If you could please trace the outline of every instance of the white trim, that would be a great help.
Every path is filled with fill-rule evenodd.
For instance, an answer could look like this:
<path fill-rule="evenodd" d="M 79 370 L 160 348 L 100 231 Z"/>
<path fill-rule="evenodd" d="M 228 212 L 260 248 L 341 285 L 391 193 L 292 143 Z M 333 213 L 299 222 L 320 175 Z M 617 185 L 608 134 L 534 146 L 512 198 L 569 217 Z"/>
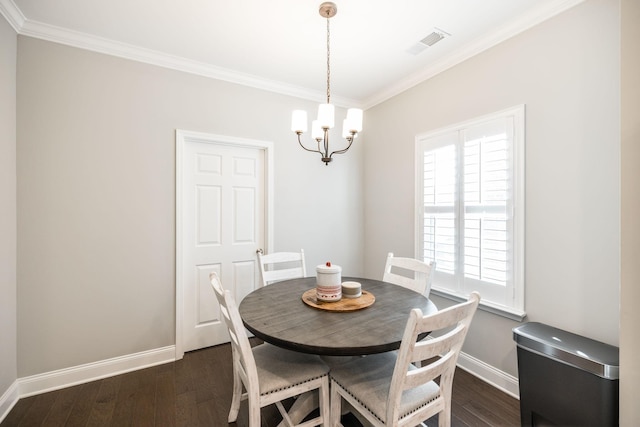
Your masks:
<path fill-rule="evenodd" d="M 251 147 L 264 150 L 265 154 L 265 237 L 265 246 L 268 254 L 273 251 L 274 214 L 274 146 L 273 142 L 249 139 L 176 129 L 176 204 L 175 208 L 176 222 L 176 334 L 175 357 L 176 361 L 184 357 L 183 333 L 184 297 L 183 272 L 182 268 L 183 262 L 182 256 L 183 252 L 182 243 L 183 234 L 182 225 L 183 219 L 182 204 L 184 197 L 182 193 L 183 177 L 183 153 L 187 142 L 196 142 L 245 147 Z"/>
<path fill-rule="evenodd" d="M 318 101 L 323 99 L 322 91 L 316 91 L 235 71 L 140 47 L 27 19 L 12 0 L 0 0 L 0 11 L 18 34 L 29 36 L 88 50 L 212 78 L 309 100 Z M 351 106 L 367 109 L 379 104 L 392 97 L 514 36 L 583 2 L 585 0 L 558 0 L 539 7 L 518 19 L 507 23 L 496 31 L 430 65 L 424 69 L 405 78 L 365 100 L 358 100 L 332 95 L 332 102 L 341 107 Z"/>
<path fill-rule="evenodd" d="M 176 220 L 175 223 L 176 234 L 175 239 L 176 245 L 175 258 L 175 279 L 176 283 L 175 304 L 175 325 L 176 329 L 175 338 L 175 359 L 180 361 L 184 356 L 184 349 L 182 337 L 184 309 L 184 305 L 182 287 L 182 279 L 183 275 L 182 266 L 183 263 L 182 258 L 183 249 L 182 240 L 183 231 L 182 226 L 182 211 L 181 207 L 183 203 L 182 187 L 183 185 L 183 174 L 182 169 L 184 145 L 186 144 L 180 130 L 176 130 L 176 149 L 175 153 L 176 159 L 176 188 L 175 211 Z"/>
<path fill-rule="evenodd" d="M 468 44 L 421 70 L 398 81 L 394 84 L 366 99 L 362 103 L 365 110 L 381 103 L 467 60 L 557 15 L 583 2 L 584 0 L 559 0 L 538 8 L 516 20 L 509 21 L 501 28 L 480 38 L 474 43 Z"/>
<path fill-rule="evenodd" d="M 325 95 L 322 91 L 316 91 L 283 82 L 268 79 L 258 76 L 228 69 L 202 62 L 162 52 L 104 38 L 35 21 L 27 20 L 21 29 L 20 34 L 100 53 L 206 77 L 281 94 L 317 101 L 322 100 Z M 332 96 L 333 103 L 341 107 L 354 106 L 359 106 L 360 101 L 338 96 Z"/>
<path fill-rule="evenodd" d="M 19 389 L 18 380 L 15 380 L 7 390 L 0 398 L 0 423 L 1 423 L 18 401 L 20 397 L 19 394 Z"/>
<path fill-rule="evenodd" d="M 463 352 L 461 352 L 458 359 L 457 366 L 461 368 L 489 384 L 517 399 L 519 399 L 519 383 L 517 378 Z"/>
<path fill-rule="evenodd" d="M 0 12 L 17 33 L 21 33 L 21 31 L 24 26 L 26 21 L 25 17 L 21 11 L 15 4 L 13 0 L 0 0 Z"/>
<path fill-rule="evenodd" d="M 478 307 L 481 310 L 520 322 L 523 321 L 526 316 L 526 312 L 515 308 L 499 305 L 491 302 L 481 301 Z M 432 286 L 431 293 L 432 294 L 451 300 L 457 303 L 467 301 L 468 295 L 457 294 L 446 288 L 439 288 L 436 286 Z"/>
<path fill-rule="evenodd" d="M 19 389 L 19 397 L 22 398 L 92 381 L 174 361 L 175 345 L 160 348 L 118 357 L 35 375 L 18 379 Z"/>
<path fill-rule="evenodd" d="M 1 423 L 21 397 L 22 398 L 109 377 L 174 361 L 175 345 L 137 353 L 50 372 L 17 379 L 0 398 L 0 421 Z M 457 366 L 475 376 L 483 381 L 519 400 L 519 387 L 517 378 L 461 351 L 459 356 Z"/>
<path fill-rule="evenodd" d="M 26 19 L 18 7 L 10 0 L 0 0 L 0 11 L 18 34 L 53 42 L 69 46 L 175 70 L 237 84 L 319 102 L 327 95 L 322 92 L 293 85 L 284 82 L 266 79 L 255 75 L 240 72 L 142 47 L 129 44 L 37 21 Z M 351 106 L 361 107 L 361 101 L 335 95 L 331 97 L 334 104 L 343 107 Z"/>

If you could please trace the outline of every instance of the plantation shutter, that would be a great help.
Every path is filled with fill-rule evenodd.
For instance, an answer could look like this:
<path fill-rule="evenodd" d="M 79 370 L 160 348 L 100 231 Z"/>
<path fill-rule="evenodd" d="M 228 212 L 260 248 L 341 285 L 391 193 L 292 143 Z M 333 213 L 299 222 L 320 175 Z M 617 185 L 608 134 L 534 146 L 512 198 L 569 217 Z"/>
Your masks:
<path fill-rule="evenodd" d="M 517 154 L 517 142 L 523 139 L 523 109 L 507 114 L 498 114 L 417 138 L 417 171 L 418 233 L 417 256 L 427 261 L 436 261 L 437 265 L 432 290 L 463 297 L 475 290 L 480 291 L 484 304 L 520 313 L 523 305 L 523 286 L 522 261 L 515 258 L 522 255 L 524 222 L 516 225 L 514 217 L 516 211 L 515 192 L 523 188 L 517 177 L 516 165 L 524 164 L 517 156 L 522 156 L 522 147 Z M 522 126 L 519 132 L 515 125 Z M 517 207 L 523 211 L 523 205 Z"/>
<path fill-rule="evenodd" d="M 463 265 L 464 288 L 465 293 L 480 289 L 496 298 L 505 292 L 499 289 L 495 293 L 492 288 L 512 286 L 512 270 L 510 266 L 513 240 L 512 231 L 512 190 L 513 174 L 511 149 L 513 138 L 513 124 L 511 118 L 501 118 L 486 123 L 475 125 L 461 131 L 461 145 L 463 152 L 463 164 L 461 182 L 463 189 L 462 205 L 463 223 L 461 245 Z"/>
<path fill-rule="evenodd" d="M 458 158 L 457 154 L 458 138 L 457 133 L 444 135 L 431 141 L 432 149 L 424 152 L 423 163 L 424 214 L 423 225 L 423 260 L 436 261 L 437 270 L 451 276 L 442 275 L 442 280 L 447 282 L 449 286 L 454 286 L 458 254 L 457 244 L 458 236 L 457 229 L 458 225 L 457 212 L 458 208 L 457 169 Z"/>

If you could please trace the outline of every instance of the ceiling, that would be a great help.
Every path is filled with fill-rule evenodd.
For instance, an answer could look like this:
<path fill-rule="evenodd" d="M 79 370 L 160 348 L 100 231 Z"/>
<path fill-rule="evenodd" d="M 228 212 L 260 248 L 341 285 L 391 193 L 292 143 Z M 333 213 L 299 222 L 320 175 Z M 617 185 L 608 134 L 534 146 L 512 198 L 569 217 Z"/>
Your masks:
<path fill-rule="evenodd" d="M 317 13 L 321 0 L 63 0 L 0 0 L 0 11 L 19 34 L 30 36 L 296 96 L 321 101 L 326 97 L 326 20 Z M 581 0 L 348 0 L 336 0 L 338 13 L 331 21 L 331 102 L 345 106 L 370 107 L 488 48 L 581 2 Z M 430 47 L 418 44 L 421 39 L 433 32 L 435 27 L 451 35 Z"/>

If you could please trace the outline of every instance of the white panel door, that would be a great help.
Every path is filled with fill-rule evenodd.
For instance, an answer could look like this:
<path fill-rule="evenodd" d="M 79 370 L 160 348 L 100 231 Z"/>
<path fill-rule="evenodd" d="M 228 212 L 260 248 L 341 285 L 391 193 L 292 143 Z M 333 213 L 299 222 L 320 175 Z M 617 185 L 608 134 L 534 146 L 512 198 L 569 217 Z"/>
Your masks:
<path fill-rule="evenodd" d="M 265 224 L 266 162 L 265 150 L 258 147 L 231 145 L 224 141 L 185 138 L 182 149 L 181 185 L 179 231 L 181 242 L 178 250 L 182 252 L 178 257 L 182 295 L 182 320 L 176 319 L 178 324 L 182 323 L 182 352 L 220 344 L 229 340 L 226 327 L 219 314 L 219 307 L 209 281 L 209 273 L 216 270 L 224 287 L 232 291 L 238 303 L 247 294 L 256 288 L 259 278 L 256 250 L 265 246 L 267 228 Z"/>

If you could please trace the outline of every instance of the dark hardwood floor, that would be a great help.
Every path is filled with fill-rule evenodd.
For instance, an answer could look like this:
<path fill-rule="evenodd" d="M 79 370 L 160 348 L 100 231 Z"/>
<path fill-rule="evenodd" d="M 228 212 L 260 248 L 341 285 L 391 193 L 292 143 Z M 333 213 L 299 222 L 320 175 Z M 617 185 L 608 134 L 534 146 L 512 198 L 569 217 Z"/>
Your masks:
<path fill-rule="evenodd" d="M 228 426 L 227 417 L 231 399 L 232 374 L 230 345 L 226 344 L 188 353 L 182 360 L 26 398 L 20 399 L 0 425 L 0 427 L 53 426 L 215 426 Z M 519 401 L 500 391 L 462 370 L 458 369 L 455 375 L 452 408 L 452 427 L 480 426 L 520 426 Z M 263 426 L 275 426 L 281 418 L 274 406 L 262 409 Z M 243 402 L 238 421 L 233 426 L 247 426 L 247 405 Z M 361 426 L 354 417 L 347 415 L 343 421 L 346 427 Z M 438 426 L 435 418 L 428 421 L 428 426 Z"/>

